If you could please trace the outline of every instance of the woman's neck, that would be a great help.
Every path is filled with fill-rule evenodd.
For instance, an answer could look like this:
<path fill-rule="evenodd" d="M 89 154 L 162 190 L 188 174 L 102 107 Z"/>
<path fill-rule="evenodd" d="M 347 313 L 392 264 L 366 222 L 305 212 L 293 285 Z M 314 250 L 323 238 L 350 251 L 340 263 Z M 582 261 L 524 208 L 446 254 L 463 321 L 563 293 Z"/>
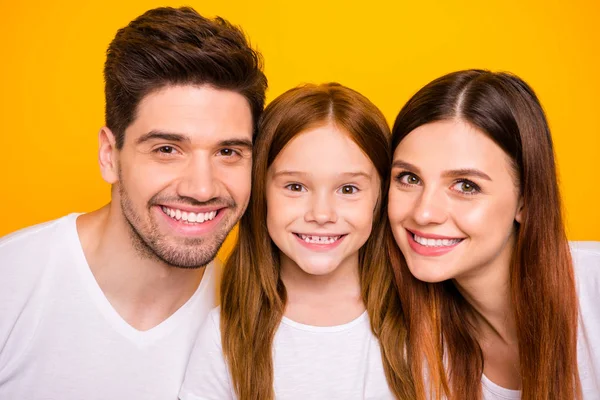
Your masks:
<path fill-rule="evenodd" d="M 330 273 L 322 275 L 315 275 L 307 273 L 303 270 L 292 260 L 281 253 L 281 277 L 286 289 L 287 297 L 285 316 L 297 322 L 309 325 L 320 326 L 331 326 L 340 325 L 352 321 L 363 313 L 365 309 L 362 299 L 359 273 L 358 268 L 358 253 L 348 257 Z"/>
<path fill-rule="evenodd" d="M 511 238 L 499 256 L 490 264 L 483 267 L 473 274 L 454 280 L 458 289 L 475 311 L 475 322 L 477 329 L 477 339 L 482 350 L 484 358 L 484 374 L 495 383 L 505 388 L 516 389 L 521 387 L 518 335 L 510 288 L 510 265 L 512 253 L 514 246 L 514 238 Z"/>
<path fill-rule="evenodd" d="M 468 303 L 472 306 L 476 313 L 475 321 L 480 332 L 485 337 L 496 334 L 503 342 L 512 343 L 516 340 L 516 328 L 510 292 L 509 269 L 509 265 L 503 265 L 501 266 L 488 268 L 485 274 L 467 279 L 455 280 L 456 286 Z"/>

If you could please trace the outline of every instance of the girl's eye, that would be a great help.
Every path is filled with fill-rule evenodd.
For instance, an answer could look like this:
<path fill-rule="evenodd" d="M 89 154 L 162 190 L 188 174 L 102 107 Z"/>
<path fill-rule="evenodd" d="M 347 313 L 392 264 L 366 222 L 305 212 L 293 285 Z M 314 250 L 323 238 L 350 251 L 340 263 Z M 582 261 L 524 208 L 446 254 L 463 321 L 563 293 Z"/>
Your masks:
<path fill-rule="evenodd" d="M 475 194 L 481 191 L 478 185 L 471 181 L 467 180 L 459 180 L 461 181 L 457 181 L 452 187 L 452 190 L 454 190 L 460 193 L 469 194 Z"/>
<path fill-rule="evenodd" d="M 352 185 L 344 185 L 339 190 L 341 194 L 347 194 L 345 195 L 353 194 L 357 193 L 359 190 L 356 186 Z"/>
<path fill-rule="evenodd" d="M 396 180 L 402 184 L 407 185 L 418 185 L 422 182 L 421 181 L 418 176 L 414 174 L 406 172 L 403 172 L 397 176 Z"/>
<path fill-rule="evenodd" d="M 295 192 L 299 192 L 306 191 L 306 190 L 303 185 L 297 183 L 293 183 L 285 186 L 288 190 Z"/>

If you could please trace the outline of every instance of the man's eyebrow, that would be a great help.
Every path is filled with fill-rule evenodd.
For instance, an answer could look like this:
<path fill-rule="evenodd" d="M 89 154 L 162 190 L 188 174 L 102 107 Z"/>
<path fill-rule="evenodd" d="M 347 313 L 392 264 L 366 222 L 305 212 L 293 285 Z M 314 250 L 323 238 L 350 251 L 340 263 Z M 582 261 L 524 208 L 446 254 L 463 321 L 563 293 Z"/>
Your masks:
<path fill-rule="evenodd" d="M 165 141 L 182 143 L 184 142 L 191 143 L 191 139 L 189 136 L 177 133 L 153 130 L 143 135 L 136 140 L 137 145 L 153 140 L 163 140 Z M 218 143 L 218 147 L 244 147 L 252 151 L 253 144 L 250 139 L 242 138 L 235 138 L 221 141 Z"/>
<path fill-rule="evenodd" d="M 250 150 L 252 150 L 253 146 L 253 142 L 249 139 L 243 138 L 239 138 L 234 139 L 229 139 L 219 142 L 218 146 L 221 147 L 244 147 Z"/>
<path fill-rule="evenodd" d="M 138 145 L 148 141 L 155 140 L 163 140 L 171 142 L 191 142 L 190 137 L 182 134 L 161 131 L 153 130 L 143 135 L 136 140 L 136 144 Z"/>

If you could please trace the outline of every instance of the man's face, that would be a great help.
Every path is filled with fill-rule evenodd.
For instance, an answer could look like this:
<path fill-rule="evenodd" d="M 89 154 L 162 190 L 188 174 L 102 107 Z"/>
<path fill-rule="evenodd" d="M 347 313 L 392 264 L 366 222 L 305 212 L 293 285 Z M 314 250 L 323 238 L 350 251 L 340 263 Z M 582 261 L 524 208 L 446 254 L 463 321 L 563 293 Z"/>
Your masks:
<path fill-rule="evenodd" d="M 144 255 L 157 258 L 170 265 L 185 268 L 199 267 L 207 264 L 214 258 L 226 237 L 246 209 L 250 194 L 252 157 L 252 116 L 248 102 L 242 95 L 228 90 L 218 90 L 207 85 L 199 86 L 169 86 L 149 94 L 140 101 L 134 122 L 126 129 L 123 148 L 116 152 L 116 175 L 113 201 L 120 203 L 123 215 L 130 226 L 135 245 Z"/>

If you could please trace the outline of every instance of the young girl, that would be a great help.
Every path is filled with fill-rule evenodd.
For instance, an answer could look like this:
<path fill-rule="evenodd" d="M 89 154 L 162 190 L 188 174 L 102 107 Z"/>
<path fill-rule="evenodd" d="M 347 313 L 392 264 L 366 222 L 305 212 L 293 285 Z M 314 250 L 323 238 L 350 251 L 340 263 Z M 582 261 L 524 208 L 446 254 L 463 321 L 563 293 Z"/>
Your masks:
<path fill-rule="evenodd" d="M 429 372 L 446 367 L 448 377 L 436 383 L 437 393 L 453 399 L 551 399 L 600 399 L 600 243 L 580 243 L 569 249 L 562 218 L 551 136 L 542 108 L 532 89 L 518 77 L 508 74 L 471 70 L 453 73 L 433 81 L 418 92 L 402 109 L 395 122 L 392 140 L 393 159 L 388 211 L 395 243 L 390 243 L 390 257 L 397 273 L 398 284 L 409 325 L 407 355 L 420 354 L 427 349 L 438 353 L 438 362 L 428 365 Z M 411 338 L 426 338 L 417 342 Z"/>
<path fill-rule="evenodd" d="M 253 191 L 248 209 L 240 224 L 238 243 L 225 267 L 221 292 L 221 307 L 214 310 L 201 330 L 180 395 L 181 399 L 345 399 L 414 399 L 415 394 L 399 344 L 406 333 L 392 270 L 385 261 L 384 240 L 385 214 L 382 210 L 389 176 L 389 131 L 382 113 L 363 96 L 337 83 L 318 86 L 305 86 L 290 90 L 272 102 L 265 111 L 255 146 L 253 172 Z"/>

